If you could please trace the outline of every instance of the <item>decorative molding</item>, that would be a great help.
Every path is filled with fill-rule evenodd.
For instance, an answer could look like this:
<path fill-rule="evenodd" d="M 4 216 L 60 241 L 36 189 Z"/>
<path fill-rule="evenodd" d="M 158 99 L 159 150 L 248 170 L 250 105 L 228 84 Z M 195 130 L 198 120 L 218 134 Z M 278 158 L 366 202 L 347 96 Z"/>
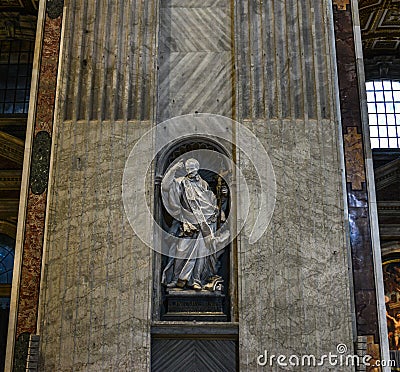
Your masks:
<path fill-rule="evenodd" d="M 385 78 L 395 80 L 400 78 L 400 58 L 396 56 L 386 56 L 377 56 L 369 58 L 364 58 L 364 66 L 365 70 L 366 80 L 373 80 Z"/>
<path fill-rule="evenodd" d="M 352 183 L 352 190 L 362 190 L 362 183 L 365 183 L 365 175 L 363 155 L 362 139 L 362 135 L 357 132 L 357 127 L 347 127 L 347 134 L 344 135 L 345 158 L 346 164 L 346 176 L 347 182 Z"/>
<path fill-rule="evenodd" d="M 20 190 L 21 182 L 21 176 L 22 170 L 0 170 L 0 191 L 11 190 Z"/>
<path fill-rule="evenodd" d="M 27 122 L 27 118 L 25 117 L 0 117 L 0 130 L 1 132 L 1 128 L 6 127 L 14 126 L 18 126 L 22 125 L 26 126 Z"/>
<path fill-rule="evenodd" d="M 18 165 L 21 166 L 23 162 L 24 152 L 24 142 L 20 139 L 3 132 L 0 132 L 0 156 L 12 161 L 13 162 Z"/>
<path fill-rule="evenodd" d="M 390 259 L 390 255 L 394 254 L 395 253 L 400 253 L 400 241 L 398 240 L 394 240 L 396 241 L 383 242 L 381 243 L 381 247 L 383 262 Z"/>
<path fill-rule="evenodd" d="M 375 178 L 376 190 L 380 190 L 387 187 L 396 182 L 400 182 L 400 158 L 383 165 L 375 170 Z"/>
<path fill-rule="evenodd" d="M 379 209 L 392 210 L 396 210 L 400 211 L 400 200 L 398 201 L 390 201 L 378 202 L 378 205 Z"/>
<path fill-rule="evenodd" d="M 385 241 L 392 240 L 398 240 L 400 237 L 400 225 L 383 225 L 385 226 L 381 226 L 379 230 L 380 232 L 380 237 L 382 241 L 387 240 Z"/>
<path fill-rule="evenodd" d="M 387 201 L 385 202 L 378 202 L 377 204 L 377 208 L 380 221 L 381 220 L 380 224 L 380 228 L 386 227 L 390 225 L 396 226 L 400 226 L 400 219 L 398 224 L 391 224 L 385 223 L 385 219 L 388 218 L 400 218 L 400 201 Z"/>

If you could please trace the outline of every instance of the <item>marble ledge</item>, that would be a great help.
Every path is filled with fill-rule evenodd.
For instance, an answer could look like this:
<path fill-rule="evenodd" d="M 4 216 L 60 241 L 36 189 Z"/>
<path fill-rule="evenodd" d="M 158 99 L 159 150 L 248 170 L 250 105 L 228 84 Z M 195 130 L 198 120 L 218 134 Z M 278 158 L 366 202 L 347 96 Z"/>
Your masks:
<path fill-rule="evenodd" d="M 208 335 L 212 336 L 223 335 L 229 335 L 233 336 L 239 334 L 239 323 L 235 322 L 198 322 L 194 321 L 192 322 L 170 321 L 155 321 L 151 323 L 151 334 L 154 336 L 159 336 L 166 335 L 170 336 L 177 335 Z"/>

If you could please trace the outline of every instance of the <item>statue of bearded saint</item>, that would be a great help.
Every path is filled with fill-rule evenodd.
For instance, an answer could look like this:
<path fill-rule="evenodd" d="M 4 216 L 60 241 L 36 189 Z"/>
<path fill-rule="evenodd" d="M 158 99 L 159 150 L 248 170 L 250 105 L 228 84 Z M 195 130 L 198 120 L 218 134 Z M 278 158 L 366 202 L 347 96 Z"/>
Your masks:
<path fill-rule="evenodd" d="M 181 160 L 169 169 L 162 180 L 161 189 L 164 205 L 174 219 L 168 233 L 176 238 L 167 240 L 170 258 L 163 272 L 162 283 L 168 288 L 187 288 L 197 290 L 215 290 L 215 283 L 222 283 L 222 278 L 217 274 L 218 268 L 218 259 L 223 251 L 219 248 L 225 245 L 229 237 L 229 232 L 225 231 L 221 236 L 216 236 L 218 216 L 224 215 L 223 211 L 219 210 L 216 196 L 209 188 L 207 183 L 198 173 L 200 166 L 196 159 L 188 159 L 185 163 Z M 176 177 L 174 173 L 184 168 L 187 174 L 183 177 Z"/>

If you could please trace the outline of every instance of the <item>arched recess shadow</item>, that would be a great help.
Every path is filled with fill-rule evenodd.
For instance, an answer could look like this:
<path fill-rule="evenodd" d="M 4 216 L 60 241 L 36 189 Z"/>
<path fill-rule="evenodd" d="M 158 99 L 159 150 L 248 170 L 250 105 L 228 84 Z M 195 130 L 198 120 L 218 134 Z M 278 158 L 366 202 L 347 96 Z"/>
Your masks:
<path fill-rule="evenodd" d="M 172 163 L 180 159 L 188 160 L 192 152 L 199 150 L 215 151 L 217 158 L 219 153 L 223 157 L 231 158 L 229 150 L 223 145 L 211 139 L 200 136 L 192 136 L 192 137 L 177 141 L 172 144 L 163 152 L 157 156 L 155 167 L 154 204 L 154 217 L 157 222 L 164 230 L 168 231 L 173 219 L 168 213 L 163 205 L 161 195 L 161 183 L 164 175 Z M 236 303 L 236 294 L 233 292 L 236 287 L 236 254 L 232 249 L 232 243 L 228 244 L 219 258 L 220 267 L 219 271 L 224 280 L 223 291 L 225 295 L 224 310 L 227 316 L 226 319 L 231 320 L 233 302 Z M 166 289 L 161 283 L 162 273 L 168 261 L 168 257 L 155 252 L 153 256 L 153 306 L 152 317 L 154 321 L 164 320 L 163 317 L 166 311 L 166 305 L 165 301 Z M 210 188 L 216 195 L 217 181 L 218 174 L 208 170 L 202 169 L 201 163 L 199 174 L 209 185 Z M 229 193 L 229 198 L 232 198 Z M 227 212 L 229 215 L 229 208 Z"/>

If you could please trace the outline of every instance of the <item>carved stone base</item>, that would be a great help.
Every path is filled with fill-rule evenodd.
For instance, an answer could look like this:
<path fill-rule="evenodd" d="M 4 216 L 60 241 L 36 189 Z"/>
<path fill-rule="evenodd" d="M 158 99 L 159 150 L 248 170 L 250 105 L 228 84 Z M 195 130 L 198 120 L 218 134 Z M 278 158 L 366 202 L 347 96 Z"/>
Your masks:
<path fill-rule="evenodd" d="M 214 292 L 203 290 L 199 291 L 191 290 L 183 290 L 175 288 L 167 290 L 166 301 L 166 313 L 163 317 L 163 320 L 180 321 L 227 321 L 227 316 L 224 312 L 224 307 L 225 295 L 218 291 Z"/>

